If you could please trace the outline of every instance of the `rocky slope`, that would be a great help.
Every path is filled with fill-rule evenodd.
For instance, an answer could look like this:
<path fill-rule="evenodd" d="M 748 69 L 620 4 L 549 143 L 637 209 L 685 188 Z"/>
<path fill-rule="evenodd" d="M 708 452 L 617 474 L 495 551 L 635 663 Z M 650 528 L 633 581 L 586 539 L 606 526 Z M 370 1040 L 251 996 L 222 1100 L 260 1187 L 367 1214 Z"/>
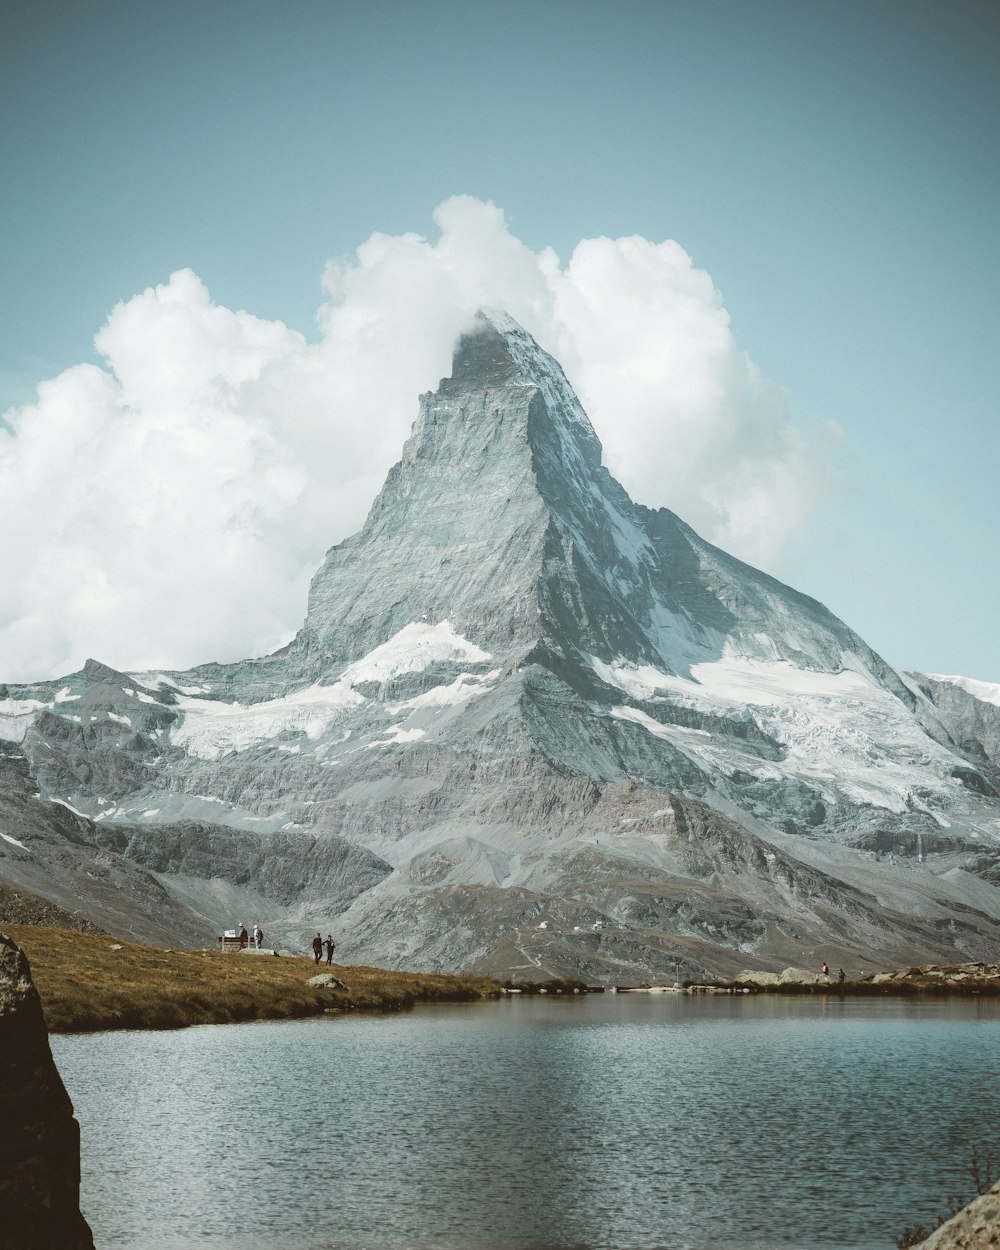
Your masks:
<path fill-rule="evenodd" d="M 601 446 L 559 366 L 504 314 L 491 314 L 458 347 L 451 377 L 422 399 L 413 432 L 360 533 L 333 548 L 313 580 L 304 627 L 289 646 L 269 657 L 175 673 L 123 674 L 94 661 L 63 680 L 0 690 L 0 730 L 38 796 L 31 820 L 57 800 L 77 814 L 76 834 L 115 863 L 143 871 L 194 924 L 252 917 L 289 944 L 337 919 L 342 957 L 411 967 L 470 968 L 504 976 L 575 975 L 608 982 L 866 959 L 871 967 L 994 956 L 1000 951 L 1000 806 L 994 742 L 979 723 L 967 733 L 935 686 L 894 670 L 823 606 L 706 543 L 670 511 L 638 507 L 601 464 Z M 13 835 L 28 857 L 36 852 L 27 824 Z"/>

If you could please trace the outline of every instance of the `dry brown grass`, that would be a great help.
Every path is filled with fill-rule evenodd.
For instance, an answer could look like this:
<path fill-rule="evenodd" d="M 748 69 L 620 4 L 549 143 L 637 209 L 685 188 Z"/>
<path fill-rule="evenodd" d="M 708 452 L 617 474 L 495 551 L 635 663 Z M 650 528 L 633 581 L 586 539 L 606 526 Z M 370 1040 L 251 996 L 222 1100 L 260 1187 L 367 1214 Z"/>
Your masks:
<path fill-rule="evenodd" d="M 115 938 L 36 926 L 4 925 L 4 930 L 26 953 L 50 1031 L 64 1033 L 136 1028 L 163 1029 L 198 1024 L 304 1017 L 332 1010 L 388 1011 L 428 1002 L 466 1001 L 499 995 L 499 984 L 483 977 L 393 972 L 361 966 L 316 967 L 312 958 L 280 957 L 195 950 L 168 950 L 117 942 Z M 319 971 L 332 971 L 350 990 L 315 989 L 305 983 Z"/>

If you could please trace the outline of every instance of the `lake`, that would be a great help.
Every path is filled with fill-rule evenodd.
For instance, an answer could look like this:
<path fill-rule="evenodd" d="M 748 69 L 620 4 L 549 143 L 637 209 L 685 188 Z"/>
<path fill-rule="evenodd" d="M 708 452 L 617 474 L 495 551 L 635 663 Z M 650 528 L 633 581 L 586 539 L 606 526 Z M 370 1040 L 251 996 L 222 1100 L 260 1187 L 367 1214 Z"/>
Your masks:
<path fill-rule="evenodd" d="M 902 1228 L 944 1212 L 949 1194 L 972 1196 L 970 1149 L 991 1147 L 1000 1159 L 1000 999 L 914 1000 L 608 994 L 421 1008 L 405 1014 L 52 1038 L 53 1052 L 83 1127 L 83 1206 L 100 1250 L 803 1250 L 813 1247 L 891 1250 Z"/>

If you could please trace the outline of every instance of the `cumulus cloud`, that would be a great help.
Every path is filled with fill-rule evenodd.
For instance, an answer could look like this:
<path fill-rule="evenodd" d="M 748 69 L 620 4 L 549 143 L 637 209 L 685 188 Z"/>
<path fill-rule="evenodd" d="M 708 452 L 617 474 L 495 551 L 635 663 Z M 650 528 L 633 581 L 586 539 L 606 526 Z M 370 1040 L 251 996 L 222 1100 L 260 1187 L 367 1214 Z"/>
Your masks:
<path fill-rule="evenodd" d="M 287 641 L 303 619 L 308 581 L 329 546 L 357 529 L 417 415 L 417 396 L 448 374 L 454 341 L 480 306 L 505 307 L 561 362 L 604 442 L 606 463 L 639 502 L 672 508 L 710 539 L 751 562 L 780 573 L 781 553 L 829 482 L 829 448 L 791 423 L 783 390 L 763 377 L 736 343 L 720 293 L 679 244 L 635 238 L 582 240 L 564 266 L 550 248 L 536 253 L 514 236 L 497 206 L 461 195 L 443 202 L 433 214 L 439 237 L 372 235 L 349 261 L 327 264 L 315 342 L 285 325 L 216 305 L 197 275 L 187 269 L 115 308 L 94 341 L 104 366 L 79 365 L 38 386 L 36 402 L 7 412 L 0 426 L 0 488 L 6 533 L 0 556 L 0 680 L 27 680 L 69 672 L 90 655 L 122 668 L 173 667 L 263 653 Z"/>

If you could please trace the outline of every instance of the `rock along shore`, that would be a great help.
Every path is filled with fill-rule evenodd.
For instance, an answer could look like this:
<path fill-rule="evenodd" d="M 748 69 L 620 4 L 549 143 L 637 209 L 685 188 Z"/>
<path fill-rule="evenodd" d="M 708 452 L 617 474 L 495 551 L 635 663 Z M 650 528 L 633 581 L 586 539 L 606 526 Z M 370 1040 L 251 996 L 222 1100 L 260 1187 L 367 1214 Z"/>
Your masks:
<path fill-rule="evenodd" d="M 841 981 L 838 970 L 825 974 L 791 966 L 780 972 L 745 970 L 726 982 L 685 983 L 684 989 L 688 994 L 709 993 L 746 993 L 761 992 L 795 994 L 831 991 L 851 995 L 908 995 L 912 994 L 953 995 L 1000 995 L 1000 964 L 979 962 L 944 965 L 928 964 L 872 974 L 856 979 L 847 976 Z"/>

